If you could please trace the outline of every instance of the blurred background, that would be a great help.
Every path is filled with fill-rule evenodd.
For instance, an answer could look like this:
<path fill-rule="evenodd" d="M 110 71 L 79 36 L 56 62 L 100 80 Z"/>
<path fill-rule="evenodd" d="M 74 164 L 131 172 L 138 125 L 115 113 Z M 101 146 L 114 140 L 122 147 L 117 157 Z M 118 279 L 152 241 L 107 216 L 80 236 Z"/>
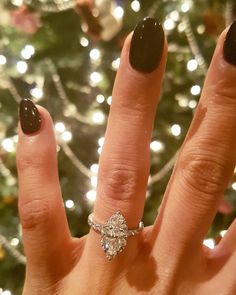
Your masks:
<path fill-rule="evenodd" d="M 204 79 L 219 34 L 236 16 L 236 1 L 210 0 L 162 0 L 135 0 L 131 1 L 113 0 L 1 0 L 0 5 L 0 291 L 1 295 L 21 294 L 26 260 L 23 252 L 21 230 L 17 210 L 17 178 L 15 156 L 17 140 L 18 104 L 22 98 L 26 97 L 47 108 L 51 114 L 54 121 L 58 147 L 59 171 L 65 207 L 71 231 L 74 236 L 80 237 L 88 232 L 87 217 L 92 210 L 96 195 L 96 187 L 99 156 L 102 150 L 105 129 L 110 106 L 112 102 L 112 87 L 120 61 L 120 52 L 126 37 L 140 19 L 146 16 L 156 17 L 163 25 L 169 42 L 169 53 L 161 99 L 156 118 L 152 141 L 150 145 L 151 157 L 150 176 L 147 189 L 145 210 L 143 219 L 146 226 L 153 223 L 180 146 L 185 136 L 197 105 Z M 236 215 L 236 172 L 218 209 L 217 215 L 204 243 L 213 248 L 220 240 Z"/>

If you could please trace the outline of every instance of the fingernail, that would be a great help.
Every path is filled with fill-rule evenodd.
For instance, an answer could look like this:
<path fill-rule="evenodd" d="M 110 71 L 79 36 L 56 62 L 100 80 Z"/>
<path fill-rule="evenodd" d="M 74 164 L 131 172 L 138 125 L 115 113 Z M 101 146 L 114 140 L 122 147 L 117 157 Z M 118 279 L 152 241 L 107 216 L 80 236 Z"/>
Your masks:
<path fill-rule="evenodd" d="M 233 65 L 236 65 L 236 21 L 234 21 L 231 25 L 226 36 L 226 38 L 224 44 L 223 52 L 224 58 L 227 62 Z"/>
<path fill-rule="evenodd" d="M 40 115 L 38 110 L 34 104 L 30 99 L 25 98 L 20 102 L 19 111 L 21 127 L 24 133 L 27 134 L 31 134 L 36 132 L 40 129 L 41 125 L 41 120 Z"/>
<path fill-rule="evenodd" d="M 153 71 L 157 68 L 160 63 L 162 56 L 164 45 L 164 32 L 162 27 L 160 23 L 153 18 L 147 17 L 138 23 L 134 31 L 131 43 L 129 58 L 131 66 L 138 71 L 149 73 Z"/>

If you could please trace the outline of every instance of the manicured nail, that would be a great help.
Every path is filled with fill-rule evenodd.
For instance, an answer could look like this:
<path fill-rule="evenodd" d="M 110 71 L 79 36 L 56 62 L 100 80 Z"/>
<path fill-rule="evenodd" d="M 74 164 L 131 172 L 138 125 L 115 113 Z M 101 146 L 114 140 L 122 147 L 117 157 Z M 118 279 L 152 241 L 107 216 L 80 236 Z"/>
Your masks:
<path fill-rule="evenodd" d="M 164 32 L 162 27 L 160 23 L 153 18 L 147 17 L 138 23 L 134 31 L 131 43 L 129 58 L 131 66 L 138 71 L 149 73 L 153 71 L 157 68 L 160 63 L 162 56 L 164 44 Z"/>
<path fill-rule="evenodd" d="M 21 127 L 24 133 L 27 134 L 31 134 L 36 132 L 40 129 L 41 125 L 41 120 L 40 115 L 38 110 L 32 101 L 29 99 L 24 98 L 20 103 L 19 111 Z"/>
<path fill-rule="evenodd" d="M 224 58 L 227 62 L 233 65 L 236 65 L 236 21 L 234 21 L 231 25 L 226 36 L 226 38 L 224 44 L 223 52 Z"/>

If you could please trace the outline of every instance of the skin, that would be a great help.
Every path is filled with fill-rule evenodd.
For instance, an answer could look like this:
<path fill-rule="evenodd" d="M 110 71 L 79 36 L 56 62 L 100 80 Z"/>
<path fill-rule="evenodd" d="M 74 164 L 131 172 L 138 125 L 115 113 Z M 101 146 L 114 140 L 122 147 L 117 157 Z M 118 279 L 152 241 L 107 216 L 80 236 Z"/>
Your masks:
<path fill-rule="evenodd" d="M 57 170 L 56 147 L 52 121 L 47 111 L 38 106 L 42 119 L 42 127 L 37 133 L 30 135 L 23 134 L 19 125 L 19 141 L 17 149 L 17 162 L 19 178 L 19 210 L 23 231 L 23 240 L 27 260 L 26 277 L 23 295 L 53 294 L 64 295 L 111 294 L 120 295 L 127 294 L 190 295 L 227 295 L 236 294 L 235 268 L 236 264 L 236 222 L 232 223 L 226 235 L 214 250 L 201 246 L 216 213 L 218 205 L 232 176 L 236 161 L 236 82 L 236 68 L 223 60 L 222 49 L 227 29 L 220 36 L 206 79 L 199 105 L 188 133 L 182 147 L 158 214 L 153 226 L 147 227 L 137 236 L 129 238 L 125 250 L 112 261 L 108 261 L 100 245 L 100 235 L 91 229 L 87 235 L 79 239 L 71 237 L 68 227 L 63 205 Z M 155 71 L 149 74 L 140 73 L 131 68 L 128 58 L 131 36 L 129 34 L 123 48 L 120 68 L 117 74 L 112 96 L 113 100 L 110 112 L 103 150 L 100 158 L 97 193 L 94 212 L 97 221 L 103 223 L 119 209 L 125 217 L 129 228 L 136 228 L 142 217 L 150 162 L 150 143 L 154 119 L 158 103 L 167 54 L 167 43 L 166 43 L 161 63 Z"/>

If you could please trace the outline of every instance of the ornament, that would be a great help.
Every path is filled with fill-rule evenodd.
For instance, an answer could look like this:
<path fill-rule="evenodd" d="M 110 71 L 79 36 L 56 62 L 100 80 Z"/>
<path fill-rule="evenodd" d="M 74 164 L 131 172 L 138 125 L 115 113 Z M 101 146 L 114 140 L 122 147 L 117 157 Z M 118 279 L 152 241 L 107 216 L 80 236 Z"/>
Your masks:
<path fill-rule="evenodd" d="M 11 13 L 11 24 L 18 29 L 29 35 L 31 35 L 35 34 L 41 25 L 40 16 L 39 14 L 35 12 L 31 12 L 27 6 L 23 5 L 17 9 L 13 10 Z"/>
<path fill-rule="evenodd" d="M 117 5 L 116 1 L 104 0 L 78 0 L 75 9 L 77 13 L 81 16 L 83 22 L 82 29 L 95 41 L 103 40 L 108 41 L 110 40 L 121 30 L 123 18 L 123 11 L 122 7 Z"/>

